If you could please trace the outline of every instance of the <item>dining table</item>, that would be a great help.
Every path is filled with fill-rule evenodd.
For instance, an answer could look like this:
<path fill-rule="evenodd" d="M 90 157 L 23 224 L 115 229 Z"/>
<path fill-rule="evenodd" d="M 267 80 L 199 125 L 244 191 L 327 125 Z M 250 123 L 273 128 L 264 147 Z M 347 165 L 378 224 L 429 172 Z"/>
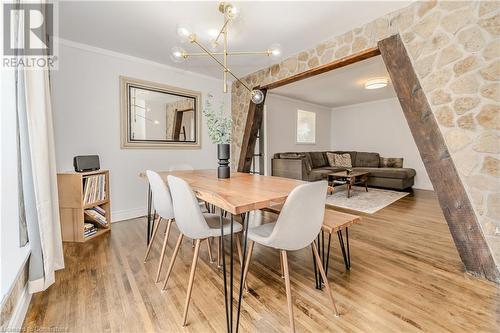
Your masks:
<path fill-rule="evenodd" d="M 197 197 L 213 207 L 219 207 L 222 249 L 222 266 L 224 281 L 224 299 L 226 315 L 227 332 L 238 332 L 243 288 L 243 270 L 240 270 L 239 287 L 236 316 L 233 316 L 234 298 L 234 261 L 233 246 L 234 242 L 232 230 L 235 216 L 240 216 L 243 224 L 243 235 L 242 240 L 243 260 L 246 261 L 248 227 L 249 223 L 249 215 L 251 211 L 263 209 L 278 204 L 283 203 L 294 188 L 305 183 L 304 181 L 286 178 L 238 172 L 232 172 L 229 178 L 223 179 L 217 178 L 217 170 L 204 170 L 158 171 L 159 174 L 166 183 L 169 175 L 178 177 L 186 181 L 191 187 Z M 226 217 L 231 221 L 231 229 L 229 243 L 229 279 L 227 278 L 226 257 L 224 244 L 223 221 Z M 148 208 L 147 243 L 149 243 L 154 222 L 154 208 L 152 204 L 152 195 L 150 187 L 147 194 Z M 140 172 L 139 177 L 146 179 L 145 172 Z"/>

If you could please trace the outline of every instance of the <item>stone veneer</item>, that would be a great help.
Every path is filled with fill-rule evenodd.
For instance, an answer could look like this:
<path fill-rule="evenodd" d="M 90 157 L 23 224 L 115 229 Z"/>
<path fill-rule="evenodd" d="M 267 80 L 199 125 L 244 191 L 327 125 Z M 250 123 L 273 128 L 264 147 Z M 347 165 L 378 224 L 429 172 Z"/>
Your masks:
<path fill-rule="evenodd" d="M 499 160 L 500 144 L 500 83 L 500 2 L 490 1 L 428 1 L 413 3 L 407 7 L 379 18 L 365 25 L 320 43 L 316 47 L 299 53 L 269 67 L 250 74 L 241 79 L 251 87 L 267 84 L 376 46 L 378 41 L 399 33 L 407 50 L 457 169 L 473 206 L 497 265 L 500 269 L 500 164 Z M 236 81 L 232 86 L 232 114 L 233 122 L 232 162 L 235 167 L 239 157 L 250 97 L 249 93 Z"/>

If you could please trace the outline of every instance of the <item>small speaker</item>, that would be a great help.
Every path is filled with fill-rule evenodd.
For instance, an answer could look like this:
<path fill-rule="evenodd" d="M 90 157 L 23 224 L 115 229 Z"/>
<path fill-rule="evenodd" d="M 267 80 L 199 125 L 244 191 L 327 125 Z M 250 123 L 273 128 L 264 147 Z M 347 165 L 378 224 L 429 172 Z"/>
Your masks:
<path fill-rule="evenodd" d="M 78 172 L 95 171 L 100 169 L 99 156 L 97 155 L 83 155 L 81 156 L 75 156 L 73 162 L 75 171 Z"/>

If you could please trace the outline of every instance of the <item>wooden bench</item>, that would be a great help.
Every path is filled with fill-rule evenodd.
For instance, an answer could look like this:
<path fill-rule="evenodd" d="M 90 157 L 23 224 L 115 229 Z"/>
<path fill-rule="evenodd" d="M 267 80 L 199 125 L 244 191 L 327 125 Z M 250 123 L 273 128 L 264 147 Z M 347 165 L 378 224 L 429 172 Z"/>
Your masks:
<path fill-rule="evenodd" d="M 337 211 L 330 209 L 325 209 L 324 221 L 317 242 L 321 260 L 326 274 L 328 274 L 328 268 L 332 234 L 336 232 L 339 240 L 340 246 L 344 260 L 345 267 L 349 270 L 351 266 L 350 259 L 350 253 L 348 233 L 348 228 L 352 225 L 361 222 L 361 217 L 355 215 Z M 281 213 L 282 204 L 276 204 L 261 210 L 277 214 Z M 315 275 L 317 289 L 321 289 L 322 285 L 321 277 L 313 259 Z M 328 233 L 328 242 L 325 247 L 325 233 Z M 344 240 L 343 231 L 345 231 L 345 242 Z M 325 249 L 327 253 L 325 254 Z"/>

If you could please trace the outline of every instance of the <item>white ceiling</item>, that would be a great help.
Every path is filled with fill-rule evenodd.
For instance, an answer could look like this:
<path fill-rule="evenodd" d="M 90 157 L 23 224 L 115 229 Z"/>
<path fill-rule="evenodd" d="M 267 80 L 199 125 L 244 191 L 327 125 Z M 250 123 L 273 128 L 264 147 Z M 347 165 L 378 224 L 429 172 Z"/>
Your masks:
<path fill-rule="evenodd" d="M 59 1 L 59 34 L 61 38 L 102 48 L 217 77 L 221 77 L 221 71 L 211 59 L 205 58 L 190 59 L 187 63 L 177 64 L 172 62 L 169 57 L 172 47 L 180 44 L 176 32 L 177 25 L 188 27 L 200 37 L 205 44 L 209 41 L 208 30 L 218 28 L 223 22 L 223 18 L 217 9 L 217 1 L 196 2 L 186 1 L 143 1 L 139 2 L 121 1 Z M 294 54 L 332 36 L 339 35 L 385 14 L 408 5 L 411 1 L 326 1 L 322 2 L 302 1 L 291 2 L 287 1 L 248 1 L 236 3 L 242 13 L 230 29 L 230 50 L 265 50 L 273 43 L 281 43 L 284 57 Z M 230 60 L 229 66 L 237 75 L 241 76 L 272 64 L 277 60 L 262 56 L 241 56 Z M 192 45 L 181 45 L 188 51 L 199 51 Z"/>
<path fill-rule="evenodd" d="M 292 83 L 269 91 L 270 93 L 329 107 L 337 107 L 367 102 L 396 97 L 396 95 L 381 56 L 377 56 L 372 58 L 318 75 L 313 77 Z M 389 83 L 385 88 L 370 90 L 364 89 L 364 84 L 368 79 L 384 77 L 389 79 Z"/>

